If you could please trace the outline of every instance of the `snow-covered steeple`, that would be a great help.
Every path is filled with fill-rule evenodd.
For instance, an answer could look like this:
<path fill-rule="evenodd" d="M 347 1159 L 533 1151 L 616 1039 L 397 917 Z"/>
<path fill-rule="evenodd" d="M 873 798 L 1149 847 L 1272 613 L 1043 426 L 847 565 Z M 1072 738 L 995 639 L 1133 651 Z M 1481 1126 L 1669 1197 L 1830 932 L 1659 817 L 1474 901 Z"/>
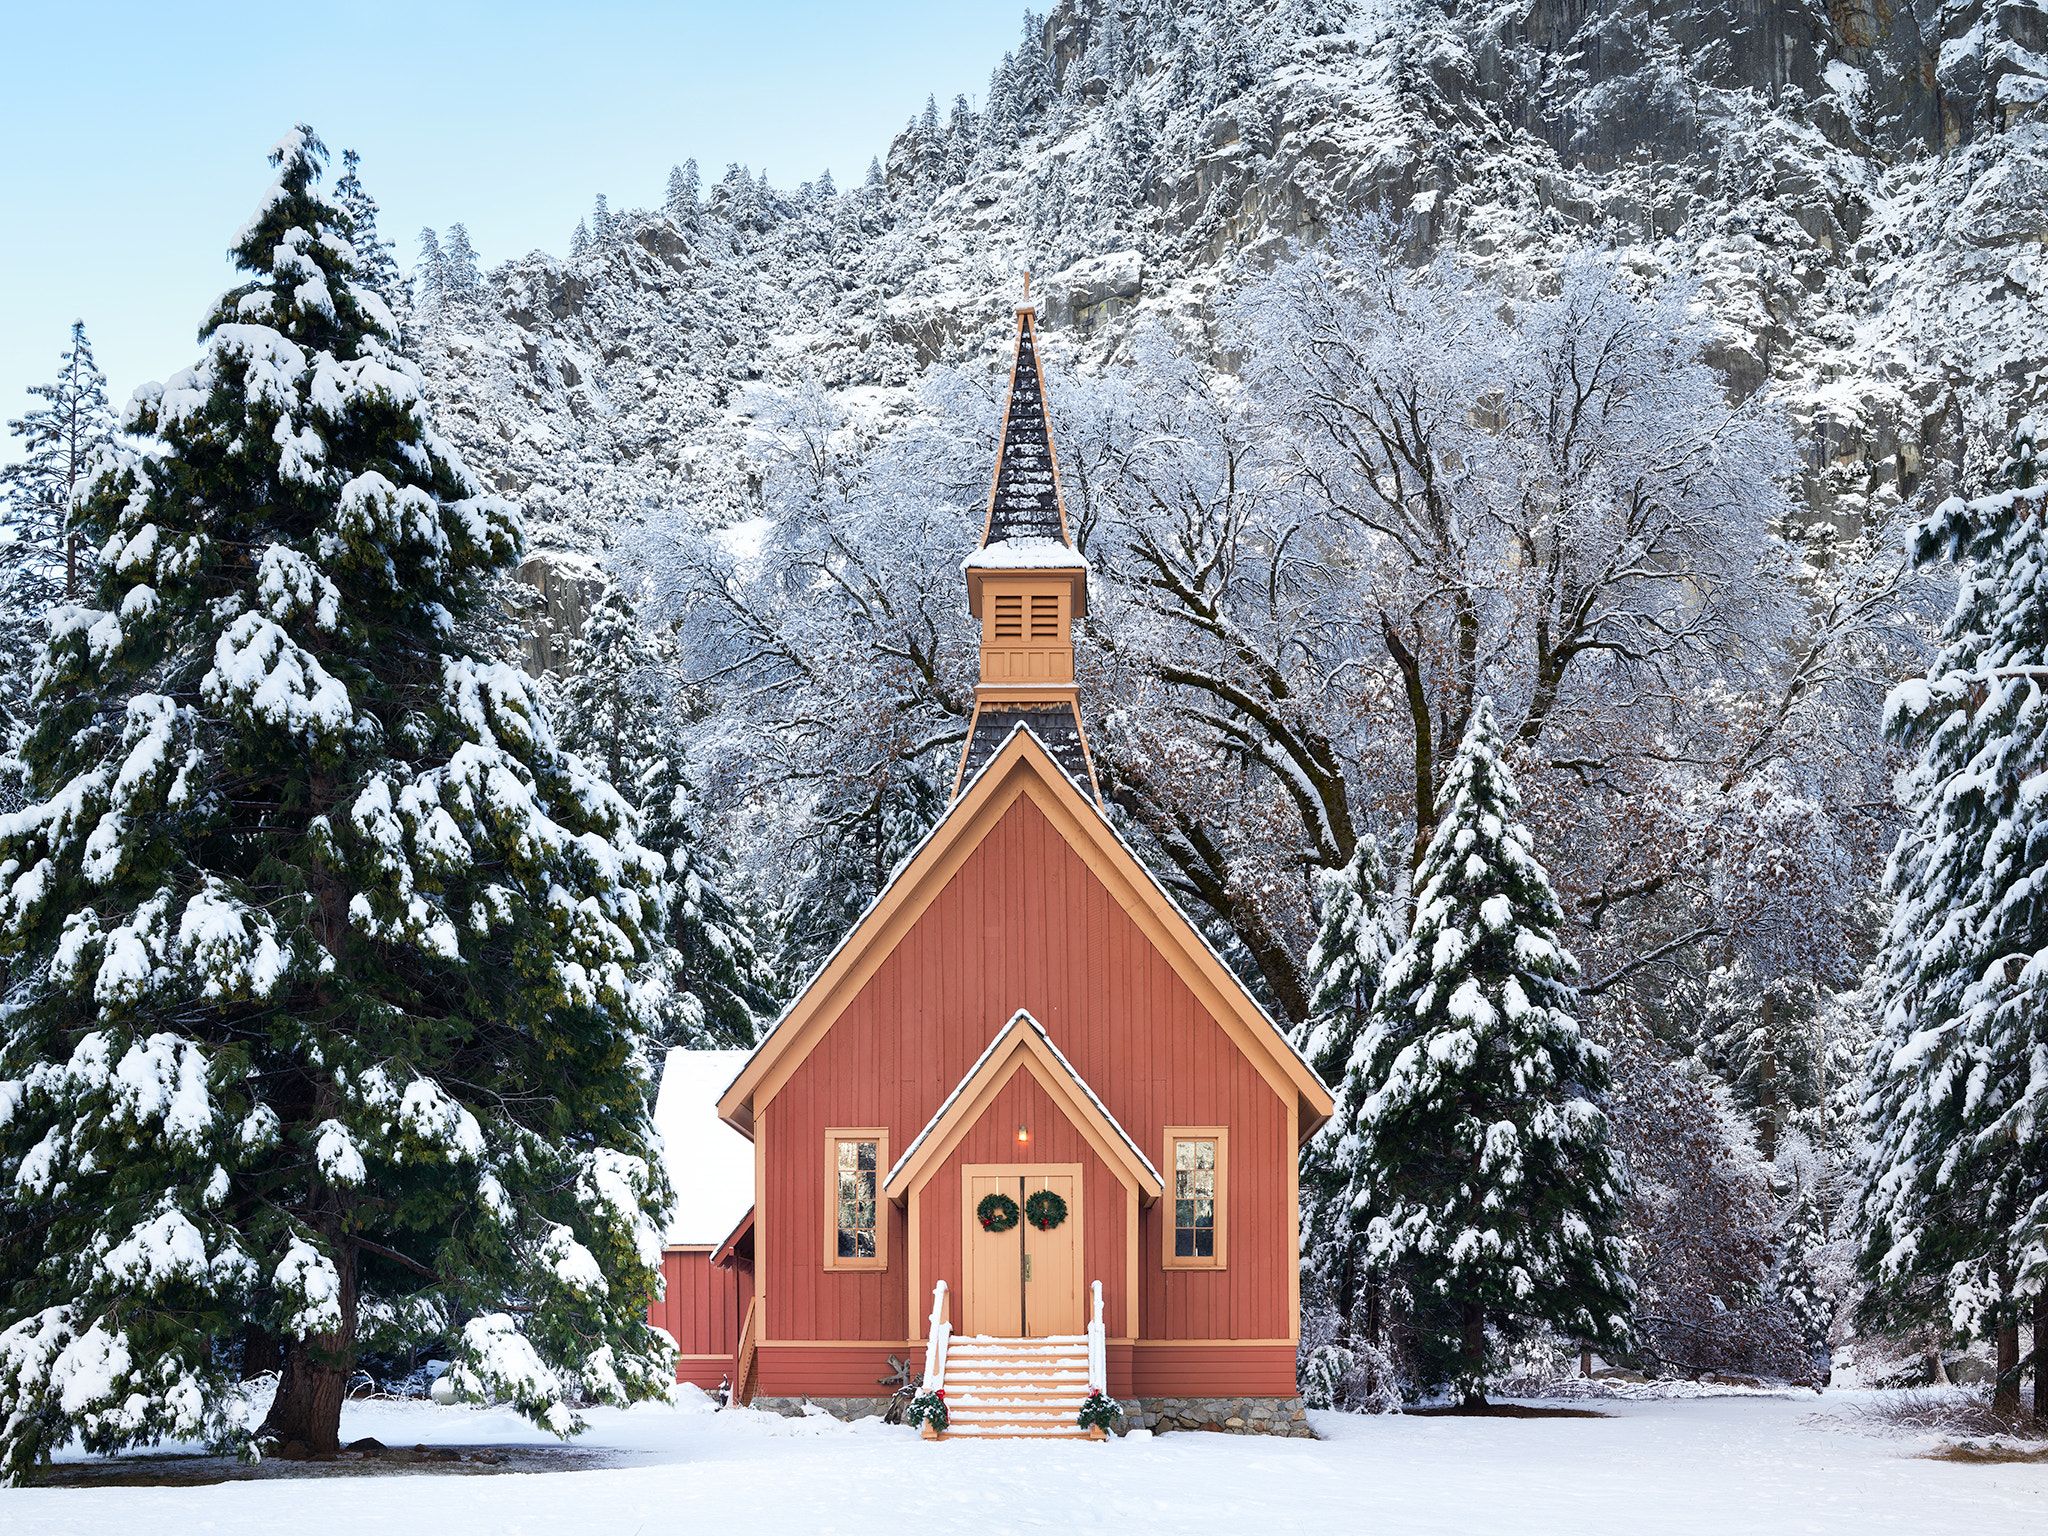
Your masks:
<path fill-rule="evenodd" d="M 993 754 L 1017 723 L 1028 724 L 1074 780 L 1100 799 L 1078 710 L 1071 624 L 1087 612 L 1087 561 L 1069 539 L 1027 280 L 1027 301 L 1017 308 L 1016 350 L 981 546 L 963 561 L 971 613 L 982 621 L 981 663 L 975 713 L 955 790 Z"/>

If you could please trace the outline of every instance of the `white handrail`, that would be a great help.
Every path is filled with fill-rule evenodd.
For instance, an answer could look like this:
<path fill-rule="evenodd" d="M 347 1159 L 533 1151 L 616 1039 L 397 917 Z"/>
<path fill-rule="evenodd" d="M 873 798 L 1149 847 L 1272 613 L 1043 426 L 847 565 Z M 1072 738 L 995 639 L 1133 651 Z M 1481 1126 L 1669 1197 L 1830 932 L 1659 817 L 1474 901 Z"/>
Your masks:
<path fill-rule="evenodd" d="M 1098 1280 L 1091 1283 L 1093 1296 L 1093 1318 L 1087 1327 L 1089 1386 L 1091 1390 L 1106 1392 L 1106 1340 L 1102 1283 Z"/>
<path fill-rule="evenodd" d="M 933 1309 L 930 1319 L 929 1334 L 922 1390 L 928 1392 L 943 1388 L 947 1350 L 952 1330 L 946 1319 L 946 1281 L 942 1279 L 935 1284 Z"/>

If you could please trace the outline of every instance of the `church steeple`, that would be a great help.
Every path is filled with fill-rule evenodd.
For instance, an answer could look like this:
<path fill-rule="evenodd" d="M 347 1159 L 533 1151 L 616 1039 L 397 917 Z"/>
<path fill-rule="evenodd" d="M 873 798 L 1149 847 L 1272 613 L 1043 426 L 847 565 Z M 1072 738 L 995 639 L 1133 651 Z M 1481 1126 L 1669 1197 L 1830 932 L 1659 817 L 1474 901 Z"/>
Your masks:
<path fill-rule="evenodd" d="M 1016 349 L 981 546 L 963 561 L 971 613 L 982 621 L 981 668 L 974 716 L 954 792 L 996 751 L 1018 723 L 1028 724 L 1069 775 L 1101 801 L 1078 709 L 1071 625 L 1087 611 L 1087 562 L 1071 543 L 1046 408 L 1043 375 L 1027 281 L 1027 302 L 1018 308 Z"/>

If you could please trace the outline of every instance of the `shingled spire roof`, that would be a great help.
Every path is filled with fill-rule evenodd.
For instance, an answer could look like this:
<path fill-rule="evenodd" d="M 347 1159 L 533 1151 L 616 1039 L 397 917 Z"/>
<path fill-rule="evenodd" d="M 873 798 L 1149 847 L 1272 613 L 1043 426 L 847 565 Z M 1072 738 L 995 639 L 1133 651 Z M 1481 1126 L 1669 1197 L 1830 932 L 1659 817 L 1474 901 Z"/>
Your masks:
<path fill-rule="evenodd" d="M 1036 349 L 1034 311 L 1028 306 L 1018 308 L 1017 348 L 982 546 L 1025 538 L 1070 542 L 1058 483 L 1057 464 L 1046 413 L 1043 376 Z"/>
<path fill-rule="evenodd" d="M 1027 281 L 1027 301 L 1017 309 L 1017 344 L 982 544 L 963 561 L 971 612 L 982 621 L 981 677 L 955 793 L 1019 726 L 1028 727 L 1060 766 L 1099 803 L 1100 798 L 1078 706 L 1071 625 L 1087 613 L 1088 562 L 1070 541 L 1060 491 Z"/>

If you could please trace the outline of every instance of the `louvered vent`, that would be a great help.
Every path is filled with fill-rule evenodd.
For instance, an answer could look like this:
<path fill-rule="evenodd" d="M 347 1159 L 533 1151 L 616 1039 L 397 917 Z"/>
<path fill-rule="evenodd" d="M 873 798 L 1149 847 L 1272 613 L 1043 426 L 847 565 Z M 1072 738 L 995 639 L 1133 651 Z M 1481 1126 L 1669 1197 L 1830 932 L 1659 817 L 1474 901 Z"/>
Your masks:
<path fill-rule="evenodd" d="M 1032 639 L 1059 639 L 1059 598 L 1057 594 L 1032 594 L 1030 606 L 1030 634 Z"/>
<path fill-rule="evenodd" d="M 1020 594 L 997 595 L 994 599 L 994 638 L 999 639 L 1022 639 L 1024 635 L 1023 598 Z"/>

